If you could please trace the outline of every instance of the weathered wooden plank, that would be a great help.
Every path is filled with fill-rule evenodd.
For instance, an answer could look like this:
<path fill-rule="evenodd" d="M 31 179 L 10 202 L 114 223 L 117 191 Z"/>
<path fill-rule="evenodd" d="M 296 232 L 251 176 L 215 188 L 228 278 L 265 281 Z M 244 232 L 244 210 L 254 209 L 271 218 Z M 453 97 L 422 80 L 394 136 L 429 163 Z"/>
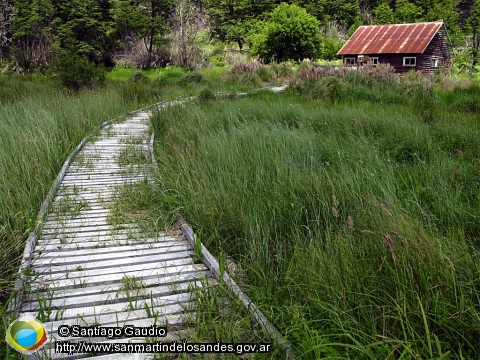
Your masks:
<path fill-rule="evenodd" d="M 75 251 L 73 250 L 82 251 L 88 251 L 105 250 L 114 252 L 118 251 L 122 251 L 123 248 L 127 246 L 154 246 L 158 244 L 162 244 L 163 241 L 152 238 L 131 239 L 126 234 L 119 234 L 121 235 L 111 236 L 107 238 L 98 240 L 86 239 L 79 241 L 73 241 L 65 243 L 57 242 L 52 244 L 47 242 L 39 245 L 35 250 L 35 254 L 48 252 L 52 252 L 52 256 L 55 256 L 55 253 L 61 251 Z M 167 241 L 166 244 L 170 244 Z"/>
<path fill-rule="evenodd" d="M 69 185 L 73 186 L 74 183 L 80 183 L 84 182 L 88 184 L 91 183 L 98 183 L 109 182 L 115 180 L 121 182 L 133 180 L 138 180 L 139 177 L 135 175 L 131 174 L 127 174 L 123 175 L 121 174 L 119 175 L 115 175 L 116 179 L 112 179 L 112 177 L 108 176 L 96 178 L 85 179 L 77 178 L 79 177 L 69 175 L 62 183 L 62 185 Z"/>
<path fill-rule="evenodd" d="M 100 202 L 93 200 L 88 201 L 85 208 L 86 209 L 92 210 L 97 209 L 106 209 L 112 204 L 112 200 L 110 199 L 106 199 Z M 51 204 L 51 210 L 57 211 L 56 210 L 59 206 L 63 205 L 62 203 L 57 201 L 57 202 Z"/>
<path fill-rule="evenodd" d="M 55 232 L 51 234 L 43 236 L 38 242 L 38 244 L 49 244 L 52 240 L 57 241 L 68 243 L 72 241 L 81 242 L 105 240 L 112 239 L 122 239 L 136 241 L 144 241 L 145 236 L 139 233 L 139 229 L 132 229 L 127 233 L 118 231 L 106 230 L 89 231 L 82 233 L 75 234 L 75 233 L 60 234 Z M 162 241 L 160 239 L 156 241 Z"/>
<path fill-rule="evenodd" d="M 136 264 L 141 264 L 147 266 L 151 263 L 160 264 L 174 263 L 177 265 L 176 261 L 186 260 L 181 263 L 191 263 L 191 255 L 193 251 L 187 250 L 162 253 L 153 253 L 133 255 L 129 257 L 111 257 L 107 258 L 99 256 L 98 257 L 90 256 L 94 259 L 88 259 L 76 261 L 70 262 L 68 258 L 51 258 L 42 263 L 34 262 L 32 265 L 32 269 L 40 273 L 47 273 L 51 275 L 69 273 L 77 271 L 90 271 L 108 268 L 117 271 L 123 266 L 128 265 L 132 266 Z"/>
<path fill-rule="evenodd" d="M 52 309 L 50 316 L 51 320 L 57 318 L 63 319 L 69 319 L 76 318 L 79 316 L 93 316 L 97 314 L 118 313 L 142 309 L 145 303 L 150 306 L 155 307 L 167 306 L 174 304 L 193 301 L 194 297 L 193 293 L 186 293 L 176 294 L 148 300 L 149 301 L 139 301 L 126 306 L 125 303 L 117 303 L 67 309 L 63 310 Z M 31 316 L 35 317 L 38 315 L 38 311 L 26 312 L 21 313 L 33 315 Z"/>
<path fill-rule="evenodd" d="M 47 301 L 51 309 L 57 308 L 62 309 L 70 309 L 109 304 L 122 304 L 127 305 L 130 303 L 152 298 L 159 298 L 187 292 L 194 287 L 199 288 L 203 287 L 202 281 L 196 284 L 190 282 L 185 282 L 181 283 L 176 283 L 169 285 L 164 285 L 144 288 L 124 290 L 121 288 L 114 293 L 110 292 L 85 295 L 81 297 L 55 298 Z M 41 307 L 38 302 L 29 302 L 23 304 L 22 311 L 29 312 L 39 311 Z"/>
<path fill-rule="evenodd" d="M 129 312 L 121 312 L 117 314 L 108 313 L 104 313 L 92 315 L 86 315 L 81 317 L 77 317 L 48 322 L 45 323 L 47 331 L 56 331 L 60 325 L 72 326 L 73 325 L 87 326 L 95 324 L 103 326 L 122 326 L 127 321 L 133 321 L 143 319 L 148 319 L 149 317 L 144 308 L 138 310 L 134 310 Z M 158 317 L 158 323 L 161 327 L 170 319 L 178 317 L 183 318 L 183 314 L 189 307 L 193 308 L 192 303 L 187 303 L 186 309 L 179 304 L 173 304 L 168 306 L 152 307 L 151 310 L 152 314 L 163 315 Z"/>
<path fill-rule="evenodd" d="M 110 225 L 107 221 L 108 213 L 107 214 L 86 218 L 65 219 L 63 220 L 48 220 L 44 224 L 44 228 L 55 228 L 59 226 L 65 226 L 69 227 L 76 226 L 89 226 L 106 225 Z"/>
<path fill-rule="evenodd" d="M 35 281 L 44 282 L 56 282 L 64 280 L 82 280 L 92 277 L 102 277 L 114 274 L 123 273 L 128 273 L 154 270 L 157 269 L 164 269 L 172 267 L 187 266 L 194 264 L 191 257 L 172 260 L 165 260 L 158 262 L 153 261 L 147 262 L 136 262 L 134 261 L 130 264 L 123 264 L 113 267 L 104 267 L 92 265 L 89 269 L 83 270 L 83 268 L 69 272 L 55 272 L 53 268 L 49 268 L 40 273 L 41 275 L 34 277 Z"/>
<path fill-rule="evenodd" d="M 79 288 L 55 289 L 55 299 L 81 297 L 89 295 L 95 295 L 101 293 L 115 293 L 125 286 L 123 282 L 119 281 L 111 284 L 90 286 Z M 202 281 L 207 284 L 210 279 L 207 277 L 211 274 L 207 271 L 199 271 L 194 273 L 180 274 L 158 278 L 141 279 L 141 284 L 147 287 L 151 286 L 168 285 L 185 282 L 189 282 Z M 45 292 L 40 290 L 26 294 L 25 303 L 36 301 L 40 298 L 50 299 L 51 292 Z"/>
<path fill-rule="evenodd" d="M 69 227 L 61 226 L 57 227 L 59 228 L 53 227 L 44 227 L 43 231 L 45 235 L 59 234 L 76 233 L 81 233 L 99 231 L 114 231 L 132 229 L 134 229 L 138 226 L 135 224 L 119 224 L 115 225 L 109 225 L 87 226 Z"/>
<path fill-rule="evenodd" d="M 142 177 L 146 177 L 146 174 L 144 175 L 144 172 L 138 171 L 135 175 L 131 174 L 124 174 L 112 171 L 113 172 L 105 172 L 101 174 L 70 174 L 66 175 L 62 183 L 62 187 L 69 186 L 73 186 L 67 183 L 73 180 L 122 180 L 132 178 L 136 178 L 140 176 L 138 175 L 143 175 Z M 96 178 L 92 178 L 93 175 Z"/>
<path fill-rule="evenodd" d="M 54 252 L 42 252 L 41 254 L 35 253 L 34 258 L 34 262 L 38 259 L 46 259 L 51 257 L 56 258 L 69 256 L 72 262 L 76 261 L 78 257 L 91 256 L 111 255 L 112 259 L 120 255 L 116 253 L 120 254 L 141 251 L 146 251 L 154 253 L 157 252 L 171 252 L 187 250 L 191 249 L 191 246 L 183 241 L 172 241 L 170 242 L 166 242 L 160 243 L 156 242 L 152 243 L 144 243 L 142 242 L 134 245 L 114 246 L 110 246 L 103 248 L 86 249 L 78 250 L 73 248 L 66 251 L 59 250 Z"/>
<path fill-rule="evenodd" d="M 104 251 L 100 251 L 102 249 L 98 249 L 99 251 L 90 251 L 89 253 L 85 253 L 85 250 L 75 250 L 48 255 L 49 253 L 38 255 L 37 253 L 31 265 L 37 267 L 49 265 L 53 266 L 73 264 L 82 264 L 89 261 L 111 260 L 134 257 L 160 255 L 160 256 L 169 254 L 173 256 L 180 256 L 180 253 L 184 253 L 190 250 L 190 245 L 180 245 L 164 247 L 150 247 L 145 245 L 132 249 L 127 250 L 124 247 L 115 249 L 116 248 L 103 249 Z M 79 254 L 79 252 L 83 252 L 84 254 Z"/>
<path fill-rule="evenodd" d="M 109 240 L 101 240 L 99 241 L 93 240 L 86 242 L 78 242 L 63 244 L 41 244 L 35 249 L 35 253 L 42 253 L 47 251 L 51 252 L 73 250 L 84 250 L 107 249 L 115 249 L 116 247 L 121 248 L 132 245 L 136 244 L 140 244 L 149 246 L 158 242 L 154 239 L 136 240 L 129 239 L 126 235 L 124 238 L 118 239 L 113 237 Z"/>
<path fill-rule="evenodd" d="M 155 242 L 175 241 L 179 239 L 176 237 L 165 236 L 160 234 L 157 235 L 147 236 L 134 231 L 127 233 L 116 233 L 112 234 L 111 231 L 93 231 L 93 232 L 65 234 L 67 236 L 58 236 L 54 234 L 47 237 L 43 237 L 38 242 L 39 245 L 46 244 L 59 244 L 77 242 L 103 241 L 108 240 L 114 241 L 115 240 L 129 240 L 140 243 Z M 131 236 L 137 236 L 134 238 Z"/>
<path fill-rule="evenodd" d="M 84 190 L 79 192 L 73 191 L 72 190 L 68 191 L 57 191 L 57 197 L 61 197 L 69 199 L 73 198 L 86 199 L 98 197 L 99 195 L 103 197 L 110 196 L 119 191 L 110 185 L 105 184 L 93 189 Z"/>
<path fill-rule="evenodd" d="M 189 265 L 162 267 L 155 267 L 148 269 L 139 267 L 133 268 L 124 268 L 122 273 L 116 273 L 104 274 L 96 276 L 95 273 L 83 274 L 79 277 L 72 277 L 76 274 L 74 274 L 68 279 L 53 279 L 47 276 L 43 276 L 35 277 L 35 282 L 31 284 L 32 289 L 36 290 L 41 288 L 48 287 L 53 289 L 58 288 L 69 288 L 82 287 L 90 285 L 106 285 L 120 281 L 125 276 L 130 276 L 145 278 L 153 278 L 169 276 L 180 274 L 185 274 L 207 270 L 204 264 L 190 264 Z"/>
<path fill-rule="evenodd" d="M 47 217 L 46 221 L 53 221 L 74 220 L 78 220 L 94 218 L 99 217 L 107 217 L 110 212 L 110 209 L 95 209 L 93 210 L 89 209 L 85 209 L 75 213 L 67 212 L 51 212 Z"/>

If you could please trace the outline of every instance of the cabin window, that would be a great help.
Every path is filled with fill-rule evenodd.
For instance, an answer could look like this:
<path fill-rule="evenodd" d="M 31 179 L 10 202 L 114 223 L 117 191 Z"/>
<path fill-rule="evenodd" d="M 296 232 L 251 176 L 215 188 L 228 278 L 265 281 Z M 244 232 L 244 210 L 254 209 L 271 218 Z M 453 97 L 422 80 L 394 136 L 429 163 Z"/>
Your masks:
<path fill-rule="evenodd" d="M 355 58 L 345 58 L 345 64 L 348 65 L 355 65 Z"/>
<path fill-rule="evenodd" d="M 370 57 L 370 64 L 373 65 L 377 65 L 379 64 L 378 59 L 380 58 L 376 57 Z"/>
<path fill-rule="evenodd" d="M 403 65 L 406 66 L 415 66 L 416 64 L 416 57 L 404 57 L 403 60 Z"/>
<path fill-rule="evenodd" d="M 434 58 L 432 58 L 431 61 L 431 65 L 433 68 L 437 68 L 439 64 L 438 59 Z"/>

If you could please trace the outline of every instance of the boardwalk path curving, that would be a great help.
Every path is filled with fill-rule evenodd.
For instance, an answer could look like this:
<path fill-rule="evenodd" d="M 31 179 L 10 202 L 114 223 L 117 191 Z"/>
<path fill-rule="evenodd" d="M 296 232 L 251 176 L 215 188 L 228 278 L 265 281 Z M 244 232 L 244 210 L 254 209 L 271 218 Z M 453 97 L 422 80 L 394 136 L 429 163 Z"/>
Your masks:
<path fill-rule="evenodd" d="M 135 224 L 110 225 L 108 218 L 115 188 L 120 185 L 148 180 L 150 167 L 125 165 L 121 159 L 130 156 L 143 156 L 149 159 L 148 124 L 149 112 L 139 112 L 122 122 L 104 128 L 98 140 L 85 144 L 67 170 L 50 207 L 48 215 L 34 249 L 30 269 L 27 273 L 27 286 L 18 315 L 29 314 L 43 321 L 52 340 L 70 341 L 115 342 L 127 340 L 112 340 L 102 337 L 88 339 L 80 337 L 58 338 L 57 329 L 59 325 L 79 325 L 84 326 L 97 324 L 114 327 L 128 325 L 143 327 L 168 324 L 170 330 L 165 340 L 178 340 L 185 337 L 182 327 L 189 305 L 192 300 L 189 290 L 192 282 L 210 275 L 205 264 L 195 264 L 191 258 L 192 248 L 182 235 L 160 233 L 147 237 L 140 233 Z M 66 355 L 55 352 L 53 346 L 44 348 L 46 358 L 82 358 L 85 354 Z M 131 341 L 145 341 L 145 336 L 131 339 Z M 125 358 L 136 358 L 133 354 Z"/>
<path fill-rule="evenodd" d="M 202 256 L 204 263 L 194 263 L 192 258 L 194 235 L 188 225 L 182 224 L 183 233 L 168 233 L 142 234 L 135 224 L 111 224 L 109 217 L 116 187 L 131 183 L 149 181 L 152 163 L 147 160 L 143 165 L 130 165 L 124 160 L 130 156 L 150 159 L 151 144 L 149 144 L 148 123 L 151 112 L 144 110 L 132 114 L 120 123 L 113 123 L 103 128 L 99 137 L 91 142 L 81 144 L 72 162 L 65 165 L 48 199 L 48 216 L 41 215 L 45 208 L 40 212 L 39 219 L 47 218 L 36 235 L 32 233 L 26 248 L 20 272 L 22 281 L 17 283 L 17 290 L 21 289 L 17 298 L 16 312 L 17 318 L 27 313 L 43 322 L 49 334 L 50 344 L 44 347 L 40 359 L 70 359 L 85 358 L 87 354 L 62 354 L 55 350 L 55 341 L 112 343 L 119 342 L 146 342 L 145 336 L 126 339 L 90 338 L 79 336 L 59 337 L 57 332 L 60 325 L 99 325 L 106 327 L 168 325 L 168 337 L 154 339 L 160 341 L 177 341 L 189 338 L 185 323 L 194 313 L 192 288 L 214 283 L 220 276 L 217 262 L 203 246 Z M 240 290 L 226 272 L 223 279 L 232 292 L 238 296 L 256 319 L 284 349 L 285 357 L 292 358 L 291 350 L 278 332 Z M 153 358 L 152 354 L 117 354 L 113 355 L 96 355 L 98 359 L 136 359 Z"/>

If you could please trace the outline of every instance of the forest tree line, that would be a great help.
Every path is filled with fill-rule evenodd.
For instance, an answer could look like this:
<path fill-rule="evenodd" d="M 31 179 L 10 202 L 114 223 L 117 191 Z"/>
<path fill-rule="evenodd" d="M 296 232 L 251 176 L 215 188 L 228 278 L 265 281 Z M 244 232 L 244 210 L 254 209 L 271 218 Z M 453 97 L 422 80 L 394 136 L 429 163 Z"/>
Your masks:
<path fill-rule="evenodd" d="M 444 20 L 450 36 L 454 44 L 465 48 L 470 56 L 477 58 L 480 33 L 480 0 L 315 0 L 124 0 L 0 0 L 0 60 L 14 61 L 18 69 L 28 72 L 47 68 L 52 64 L 67 66 L 73 62 L 82 63 L 84 67 L 113 67 L 115 56 L 128 55 L 127 62 L 143 66 L 162 66 L 173 62 L 193 68 L 201 47 L 205 48 L 205 44 L 234 44 L 238 49 L 251 48 L 255 37 L 278 6 L 283 2 L 305 9 L 320 31 L 321 36 L 315 46 L 322 46 L 322 51 L 317 56 L 329 59 L 335 57 L 336 52 L 349 35 L 360 25 Z"/>

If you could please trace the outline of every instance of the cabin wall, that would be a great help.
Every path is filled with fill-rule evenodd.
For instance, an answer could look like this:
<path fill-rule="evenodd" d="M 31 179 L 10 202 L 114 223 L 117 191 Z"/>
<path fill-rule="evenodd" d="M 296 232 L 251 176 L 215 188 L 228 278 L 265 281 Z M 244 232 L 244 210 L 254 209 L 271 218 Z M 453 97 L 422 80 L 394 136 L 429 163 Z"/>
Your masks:
<path fill-rule="evenodd" d="M 430 73 L 442 68 L 447 68 L 450 58 L 450 52 L 447 45 L 444 34 L 439 31 L 434 37 L 423 53 L 423 58 L 421 63 L 417 63 L 422 66 L 419 70 L 425 73 Z M 432 59 L 438 59 L 438 68 L 432 67 Z"/>
<path fill-rule="evenodd" d="M 424 73 L 430 73 L 442 68 L 447 68 L 450 58 L 450 52 L 447 45 L 445 35 L 440 30 L 432 39 L 426 48 L 423 54 L 414 53 L 390 54 L 361 54 L 363 55 L 367 55 L 371 58 L 374 57 L 378 58 L 378 64 L 388 64 L 394 68 L 396 73 L 400 74 L 404 74 L 411 70 L 420 71 Z M 403 66 L 403 57 L 416 57 L 416 66 Z M 357 60 L 357 55 L 344 55 L 344 58 L 355 58 L 355 65 L 358 65 Z M 438 59 L 438 66 L 435 68 L 432 63 L 432 59 Z"/>
<path fill-rule="evenodd" d="M 421 54 L 381 54 L 375 55 L 373 54 L 369 57 L 378 57 L 378 62 L 381 64 L 388 64 L 394 68 L 396 73 L 402 74 L 406 73 L 411 70 L 420 70 L 418 69 L 421 59 Z M 403 66 L 403 57 L 416 57 L 416 66 Z"/>

